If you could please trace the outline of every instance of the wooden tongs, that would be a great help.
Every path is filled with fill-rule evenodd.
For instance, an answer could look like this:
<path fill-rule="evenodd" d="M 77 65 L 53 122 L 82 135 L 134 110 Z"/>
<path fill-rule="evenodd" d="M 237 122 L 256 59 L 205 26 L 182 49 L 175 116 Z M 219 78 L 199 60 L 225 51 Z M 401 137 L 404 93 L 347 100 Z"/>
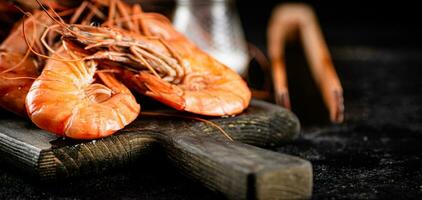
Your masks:
<path fill-rule="evenodd" d="M 273 12 L 268 29 L 268 50 L 272 67 L 273 83 L 276 103 L 286 108 L 290 108 L 290 101 L 287 83 L 287 79 L 284 58 L 285 53 L 284 48 L 286 43 L 294 34 L 299 32 L 304 48 L 305 54 L 310 65 L 312 75 L 317 85 L 322 93 L 323 100 L 328 109 L 331 121 L 335 123 L 342 123 L 344 116 L 343 91 L 337 74 L 334 68 L 329 51 L 325 42 L 316 16 L 311 8 L 304 4 L 285 4 L 276 8 Z"/>

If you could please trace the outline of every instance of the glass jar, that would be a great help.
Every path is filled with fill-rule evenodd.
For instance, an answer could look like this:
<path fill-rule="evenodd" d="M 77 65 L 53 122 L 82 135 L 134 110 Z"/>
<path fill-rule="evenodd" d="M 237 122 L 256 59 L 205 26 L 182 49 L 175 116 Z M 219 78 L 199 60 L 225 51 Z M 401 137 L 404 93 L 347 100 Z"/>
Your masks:
<path fill-rule="evenodd" d="M 236 9 L 234 0 L 178 0 L 176 6 L 173 21 L 173 23 L 177 29 L 183 33 L 194 42 L 202 49 L 212 55 L 218 60 L 242 75 L 246 74 L 249 61 L 247 46 L 241 26 L 240 20 Z"/>

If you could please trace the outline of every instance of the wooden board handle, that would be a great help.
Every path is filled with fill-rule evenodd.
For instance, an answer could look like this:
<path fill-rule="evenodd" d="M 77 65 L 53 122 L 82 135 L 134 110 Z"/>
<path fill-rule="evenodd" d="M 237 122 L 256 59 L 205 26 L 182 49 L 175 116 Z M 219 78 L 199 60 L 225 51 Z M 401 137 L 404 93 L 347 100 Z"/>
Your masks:
<path fill-rule="evenodd" d="M 197 136 L 181 134 L 173 137 L 164 137 L 169 141 L 161 142 L 164 146 L 168 156 L 182 172 L 188 176 L 202 183 L 212 190 L 221 192 L 230 199 L 305 199 L 310 197 L 312 192 L 312 169 L 311 164 L 307 161 L 296 157 L 278 153 L 237 142 L 233 142 L 223 138 Z"/>

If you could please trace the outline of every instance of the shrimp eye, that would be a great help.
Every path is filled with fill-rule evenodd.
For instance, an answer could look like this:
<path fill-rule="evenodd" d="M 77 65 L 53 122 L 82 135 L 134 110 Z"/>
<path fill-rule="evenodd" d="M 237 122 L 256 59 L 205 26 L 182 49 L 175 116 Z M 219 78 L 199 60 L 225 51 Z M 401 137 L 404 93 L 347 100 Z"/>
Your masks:
<path fill-rule="evenodd" d="M 101 26 L 100 25 L 100 23 L 96 21 L 94 21 L 90 23 L 90 26 L 97 27 Z"/>
<path fill-rule="evenodd" d="M 72 31 L 79 31 L 79 28 L 75 26 L 71 25 L 67 27 L 69 28 L 68 29 Z"/>

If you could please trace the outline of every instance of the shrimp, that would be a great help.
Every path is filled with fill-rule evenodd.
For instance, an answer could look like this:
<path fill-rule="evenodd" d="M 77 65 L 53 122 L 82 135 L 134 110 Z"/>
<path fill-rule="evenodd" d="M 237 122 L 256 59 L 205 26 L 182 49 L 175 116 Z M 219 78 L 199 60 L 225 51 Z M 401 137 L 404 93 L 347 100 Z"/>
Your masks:
<path fill-rule="evenodd" d="M 199 114 L 215 116 L 230 115 L 241 113 L 248 106 L 251 99 L 251 93 L 245 81 L 235 72 L 200 49 L 182 34 L 178 32 L 164 16 L 154 13 L 143 13 L 141 17 L 142 21 L 140 28 L 145 33 L 153 36 L 162 38 L 174 51 L 178 53 L 185 65 L 189 67 L 189 72 L 184 78 L 182 84 L 172 85 L 161 81 L 147 73 L 142 73 L 134 75 L 132 79 L 123 79 L 133 81 L 143 87 L 136 87 L 140 92 L 157 99 L 169 105 L 176 103 L 183 106 L 179 109 Z M 171 98 L 171 96 L 176 96 L 180 98 Z"/>
<path fill-rule="evenodd" d="M 113 23 L 105 22 L 108 27 L 96 27 L 74 24 L 66 26 L 62 31 L 63 39 L 74 47 L 82 46 L 82 50 L 91 54 L 84 59 L 106 60 L 124 64 L 126 68 L 119 75 L 124 83 L 130 88 L 155 99 L 173 108 L 197 114 L 212 116 L 219 116 L 239 114 L 248 107 L 251 99 L 251 93 L 245 81 L 235 72 L 201 50 L 185 37 L 174 29 L 170 22 L 157 14 L 153 14 L 140 18 L 143 29 L 139 31 L 126 30 L 114 27 Z M 128 6 L 117 6 L 123 3 L 116 0 L 117 9 L 122 9 Z M 159 16 L 159 20 L 155 17 L 149 18 L 149 16 Z M 139 18 L 133 17 L 136 21 Z M 136 33 L 141 31 L 143 34 Z M 140 9 L 132 9 L 135 11 Z"/>
<path fill-rule="evenodd" d="M 35 80 L 30 89 L 26 99 L 26 105 L 28 114 L 33 122 L 39 127 L 59 135 L 75 139 L 96 139 L 110 135 L 119 130 L 137 118 L 140 111 L 140 107 L 135 98 L 127 88 L 115 78 L 113 74 L 97 71 L 97 62 L 90 60 L 81 60 L 79 55 L 75 54 L 70 50 L 65 47 L 65 41 L 63 47 L 56 51 L 51 58 L 47 62 L 41 75 Z M 102 83 L 96 82 L 93 75 L 97 74 Z"/>
<path fill-rule="evenodd" d="M 24 22 L 19 22 L 16 27 L 0 46 L 0 107 L 22 116 L 27 116 L 25 105 L 25 98 L 34 80 L 39 74 L 38 70 L 39 62 L 35 56 L 29 51 L 24 39 L 22 26 L 18 25 L 24 23 L 26 27 L 26 33 L 34 38 L 35 42 L 40 37 L 46 26 L 53 22 L 42 12 L 36 12 Z M 44 24 L 37 23 L 37 21 L 42 21 Z"/>

